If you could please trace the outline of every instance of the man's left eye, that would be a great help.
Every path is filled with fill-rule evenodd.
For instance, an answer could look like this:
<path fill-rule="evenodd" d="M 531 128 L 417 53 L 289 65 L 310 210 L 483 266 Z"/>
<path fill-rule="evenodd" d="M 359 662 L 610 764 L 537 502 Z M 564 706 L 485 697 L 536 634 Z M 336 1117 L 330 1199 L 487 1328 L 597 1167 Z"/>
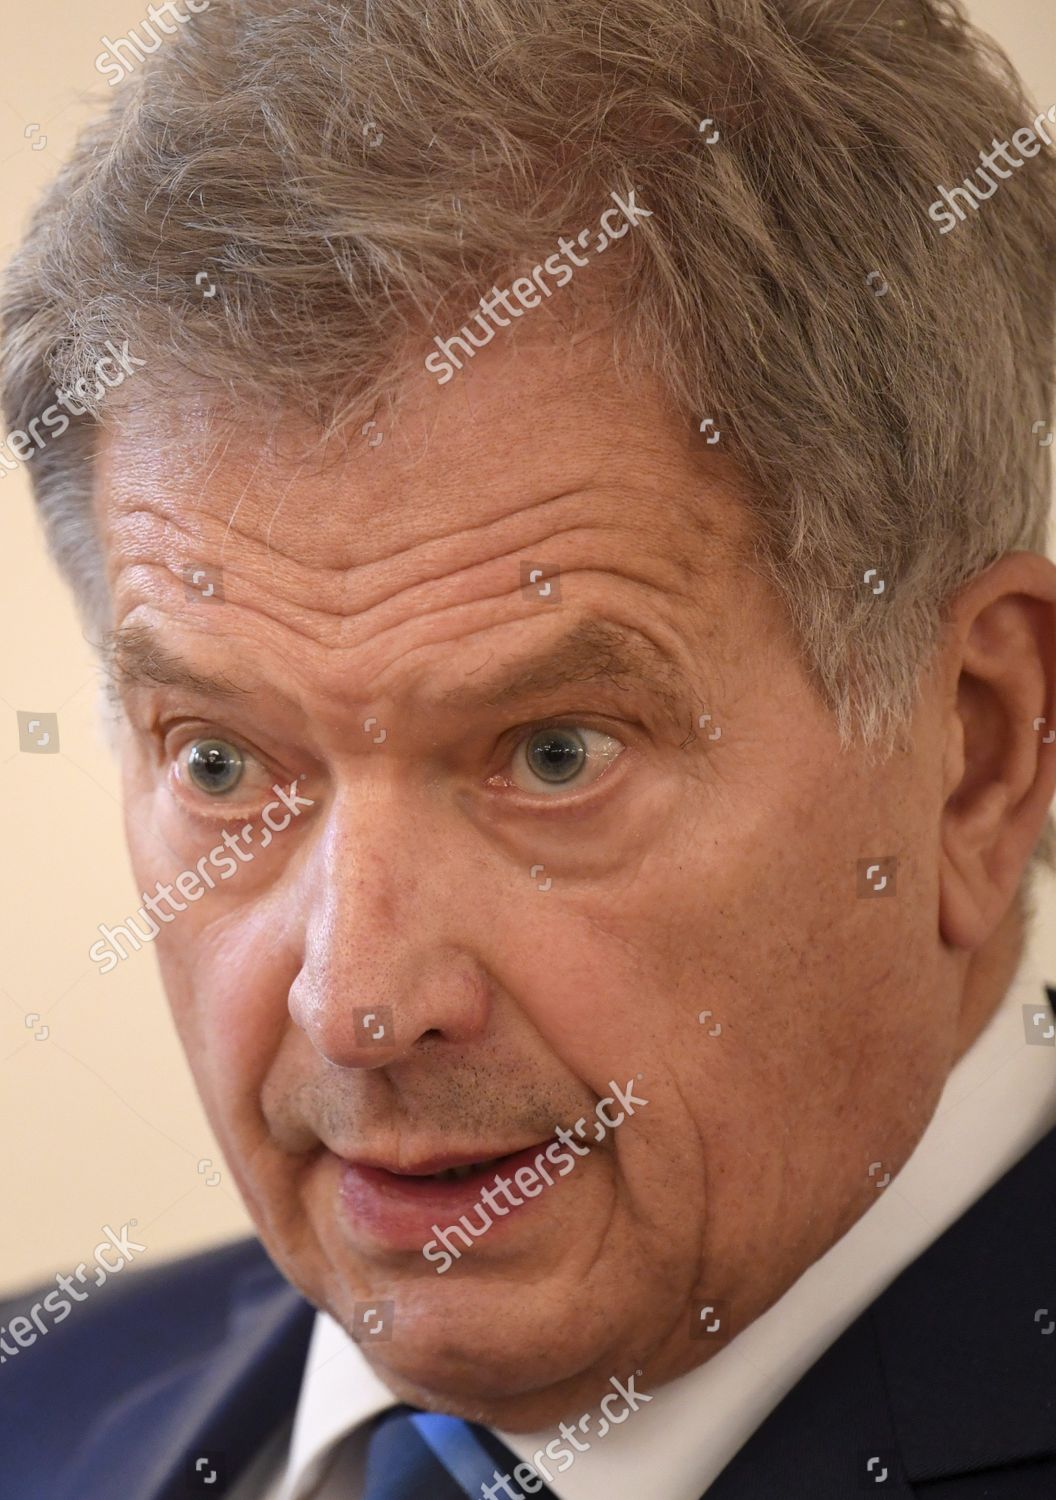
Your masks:
<path fill-rule="evenodd" d="M 519 789 L 529 792 L 555 793 L 566 787 L 579 788 L 592 784 L 626 747 L 619 740 L 603 732 L 584 727 L 549 726 L 533 732 L 517 746 L 513 756 L 512 779 Z"/>
<path fill-rule="evenodd" d="M 241 751 L 229 742 L 217 739 L 204 739 L 191 742 L 182 761 L 186 778 L 194 788 L 210 796 L 221 796 L 231 791 L 239 785 L 245 772 L 245 763 Z"/>

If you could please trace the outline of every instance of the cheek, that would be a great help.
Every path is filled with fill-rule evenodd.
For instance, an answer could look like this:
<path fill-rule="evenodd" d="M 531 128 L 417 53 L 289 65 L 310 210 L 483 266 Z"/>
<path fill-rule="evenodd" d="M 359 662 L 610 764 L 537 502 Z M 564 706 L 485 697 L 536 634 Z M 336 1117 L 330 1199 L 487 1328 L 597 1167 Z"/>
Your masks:
<path fill-rule="evenodd" d="M 901 1165 L 925 1126 L 948 1064 L 954 1028 L 935 944 L 935 894 L 926 883 L 927 859 L 912 859 L 904 838 L 893 845 L 908 856 L 899 865 L 898 899 L 859 897 L 856 882 L 857 853 L 871 838 L 851 826 L 783 832 L 777 825 L 774 839 L 758 854 L 744 848 L 739 862 L 729 842 L 708 876 L 708 901 L 671 907 L 666 940 L 696 952 L 696 983 L 688 966 L 671 1048 L 679 1084 L 695 1115 L 707 1171 L 710 1260 L 733 1267 L 745 1241 L 785 1246 L 789 1275 L 810 1255 L 820 1254 L 870 1203 L 869 1162 Z"/>
<path fill-rule="evenodd" d="M 549 1051 L 561 1058 L 576 1076 L 596 1092 L 607 1093 L 610 1079 L 622 1073 L 621 1083 L 665 1055 L 666 1012 L 659 1000 L 666 992 L 664 960 L 653 951 L 645 912 L 624 903 L 618 919 L 611 908 L 595 891 L 585 900 L 566 892 L 554 902 L 548 894 L 495 914 L 490 963 L 502 988 L 522 1007 Z"/>
<path fill-rule="evenodd" d="M 786 1201 L 797 1182 L 805 1216 L 822 1201 L 852 1198 L 869 1161 L 883 1152 L 903 1156 L 923 1126 L 948 1062 L 955 1026 L 935 948 L 936 892 L 928 829 L 920 834 L 890 788 L 884 801 L 848 783 L 826 794 L 816 767 L 810 783 L 771 783 L 769 800 L 755 796 L 740 807 L 729 782 L 711 809 L 707 827 L 691 817 L 641 859 L 629 883 L 548 893 L 518 905 L 518 923 L 508 922 L 502 940 L 503 980 L 556 1054 L 598 1094 L 643 1074 L 640 1092 L 650 1099 L 632 1136 L 706 1181 L 735 1220 L 747 1211 L 735 1185 L 755 1184 L 774 1206 Z M 863 854 L 898 852 L 897 898 L 873 899 L 859 889 L 858 863 Z"/>
<path fill-rule="evenodd" d="M 695 1244 L 704 1207 L 701 1195 L 682 1195 L 682 1212 L 671 1217 L 682 1181 L 703 1182 L 702 1123 L 707 1093 L 696 1086 L 697 1067 L 692 1055 L 700 1040 L 687 1024 L 689 1012 L 683 980 L 685 957 L 657 935 L 665 894 L 638 884 L 616 902 L 593 891 L 588 901 L 568 893 L 556 902 L 541 894 L 538 902 L 518 903 L 517 916 L 507 913 L 492 950 L 501 956 L 500 980 L 540 1035 L 547 1055 L 556 1059 L 598 1098 L 613 1097 L 609 1118 L 625 1113 L 622 1123 L 602 1132 L 601 1150 L 610 1152 L 618 1196 L 628 1201 L 638 1226 L 658 1225 L 666 1214 Z M 597 1122 L 591 1113 L 580 1138 L 588 1144 L 597 1139 Z M 620 1093 L 634 1097 L 632 1109 L 624 1113 Z"/>
<path fill-rule="evenodd" d="M 217 893 L 209 893 L 158 935 L 155 945 L 174 1021 L 210 1120 L 223 1142 L 262 1129 L 259 1100 L 262 1085 L 291 1026 L 286 998 L 292 977 L 277 946 L 268 904 L 256 901 L 238 905 L 228 896 L 222 913 L 209 912 L 208 903 Z"/>
<path fill-rule="evenodd" d="M 248 827 L 242 819 L 229 824 L 191 817 L 179 807 L 160 775 L 144 764 L 132 748 L 124 763 L 126 833 L 139 901 L 165 887 L 172 887 L 172 898 L 158 898 L 158 904 L 172 919 L 155 918 L 160 929 L 153 942 L 174 1020 L 200 1086 L 214 1094 L 214 1078 L 222 1082 L 225 1092 L 258 1075 L 269 1052 L 273 1052 L 288 1021 L 286 998 L 293 975 L 278 952 L 283 924 L 275 895 L 286 857 L 294 851 L 294 841 L 275 838 L 264 848 L 260 820 L 249 824 L 250 836 L 239 839 L 237 855 L 223 839 L 225 828 L 231 837 Z"/>

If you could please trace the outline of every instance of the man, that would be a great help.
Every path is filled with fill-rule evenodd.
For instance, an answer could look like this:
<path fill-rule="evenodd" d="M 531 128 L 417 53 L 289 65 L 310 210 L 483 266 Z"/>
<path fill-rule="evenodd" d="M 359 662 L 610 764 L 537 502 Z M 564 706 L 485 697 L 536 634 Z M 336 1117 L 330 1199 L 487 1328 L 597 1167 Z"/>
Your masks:
<path fill-rule="evenodd" d="M 132 856 L 173 1012 L 209 1116 L 262 1240 L 134 1276 L 7 1362 L 3 1445 L 14 1494 L 98 1495 L 659 1497 L 1043 1496 L 1056 1484 L 1056 1030 L 1030 950 L 1030 881 L 1053 857 L 1048 815 L 1056 783 L 1056 568 L 1045 558 L 1047 451 L 1030 425 L 1050 407 L 1056 205 L 1052 151 L 1037 151 L 956 231 L 940 235 L 927 210 L 976 149 L 1037 119 L 954 6 L 865 0 L 529 0 L 389 0 L 341 5 L 217 0 L 129 80 L 44 202 L 7 279 L 3 368 L 7 418 L 17 428 L 85 370 L 101 339 L 127 340 L 138 375 L 33 459 L 41 513 L 113 680 Z M 95 945 L 96 962 L 129 958 L 133 920 Z"/>

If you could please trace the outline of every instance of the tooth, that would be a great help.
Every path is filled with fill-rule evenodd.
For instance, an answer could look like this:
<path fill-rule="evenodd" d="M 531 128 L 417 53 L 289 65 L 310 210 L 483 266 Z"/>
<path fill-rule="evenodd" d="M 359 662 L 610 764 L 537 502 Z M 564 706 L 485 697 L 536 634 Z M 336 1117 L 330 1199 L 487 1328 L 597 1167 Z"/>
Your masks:
<path fill-rule="evenodd" d="M 446 1169 L 430 1175 L 437 1181 L 461 1181 L 473 1174 L 496 1169 L 504 1158 L 500 1156 L 485 1160 L 457 1167 Z"/>
<path fill-rule="evenodd" d="M 434 1175 L 439 1181 L 459 1181 L 471 1174 L 474 1169 L 472 1165 L 463 1166 L 446 1169 Z"/>

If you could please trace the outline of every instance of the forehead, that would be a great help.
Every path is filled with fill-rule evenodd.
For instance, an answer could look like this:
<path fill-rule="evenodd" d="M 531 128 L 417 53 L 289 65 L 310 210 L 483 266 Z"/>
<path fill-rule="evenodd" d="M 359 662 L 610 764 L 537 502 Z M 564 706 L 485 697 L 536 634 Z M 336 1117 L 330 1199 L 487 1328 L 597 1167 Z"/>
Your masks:
<path fill-rule="evenodd" d="M 680 559 L 692 540 L 720 549 L 741 541 L 746 517 L 736 497 L 736 478 L 721 454 L 691 447 L 690 426 L 676 414 L 652 377 L 617 378 L 610 361 L 610 341 L 603 332 L 576 341 L 554 334 L 489 346 L 444 387 L 413 364 L 393 401 L 363 414 L 327 443 L 293 414 L 280 412 L 263 421 L 250 401 L 240 412 L 221 411 L 196 389 L 154 405 L 146 380 L 116 427 L 102 434 L 96 502 L 105 537 L 118 549 L 141 544 L 150 531 L 212 556 L 262 553 L 273 569 L 350 570 L 403 556 L 415 568 L 420 548 L 460 544 L 468 554 L 494 555 L 507 530 L 513 548 L 553 538 L 570 519 L 561 500 L 581 496 L 574 525 L 590 521 Z"/>

